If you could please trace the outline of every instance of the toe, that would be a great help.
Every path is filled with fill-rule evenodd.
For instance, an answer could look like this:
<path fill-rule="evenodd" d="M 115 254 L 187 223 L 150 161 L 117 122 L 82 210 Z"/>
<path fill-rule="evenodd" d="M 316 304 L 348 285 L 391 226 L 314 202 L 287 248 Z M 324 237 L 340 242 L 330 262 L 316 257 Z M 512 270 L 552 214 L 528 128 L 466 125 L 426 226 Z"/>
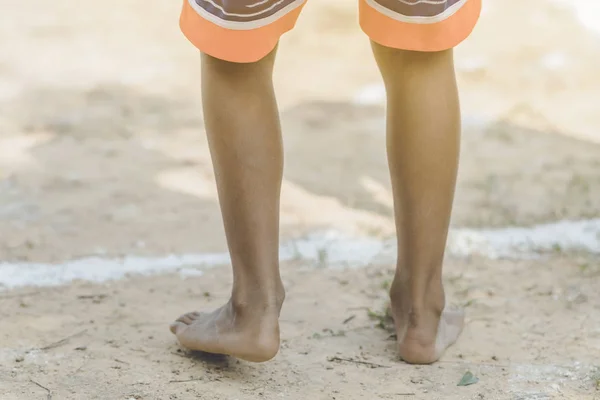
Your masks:
<path fill-rule="evenodd" d="M 189 319 L 193 321 L 199 318 L 202 315 L 198 312 L 192 312 L 185 315 L 189 318 Z"/>
<path fill-rule="evenodd" d="M 177 334 L 190 325 L 196 320 L 201 317 L 202 314 L 195 312 L 191 312 L 180 316 L 174 323 L 170 325 L 170 329 L 172 333 Z"/>
<path fill-rule="evenodd" d="M 177 321 L 170 325 L 170 329 L 172 333 L 176 335 L 184 330 L 184 329 L 189 325 L 182 322 Z"/>
<path fill-rule="evenodd" d="M 190 325 L 194 320 L 194 318 L 191 318 L 189 314 L 184 314 L 177 319 L 176 322 L 180 322 L 186 324 L 186 325 Z"/>
<path fill-rule="evenodd" d="M 451 311 L 445 311 L 443 315 L 447 328 L 450 339 L 452 343 L 456 340 L 463 330 L 465 322 L 465 314 L 464 310 L 453 310 Z"/>

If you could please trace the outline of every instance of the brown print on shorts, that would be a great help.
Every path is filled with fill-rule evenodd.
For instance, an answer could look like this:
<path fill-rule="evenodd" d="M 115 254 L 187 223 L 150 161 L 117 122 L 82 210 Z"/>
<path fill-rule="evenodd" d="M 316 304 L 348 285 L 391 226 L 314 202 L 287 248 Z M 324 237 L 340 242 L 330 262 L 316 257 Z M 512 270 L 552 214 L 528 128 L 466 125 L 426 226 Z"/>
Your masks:
<path fill-rule="evenodd" d="M 410 17 L 434 17 L 442 14 L 449 8 L 463 0 L 371 0 L 376 3 L 398 14 Z"/>
<path fill-rule="evenodd" d="M 293 3 L 299 3 L 303 0 L 194 0 L 198 6 L 221 20 L 235 22 L 248 22 L 257 21 L 273 15 Z"/>

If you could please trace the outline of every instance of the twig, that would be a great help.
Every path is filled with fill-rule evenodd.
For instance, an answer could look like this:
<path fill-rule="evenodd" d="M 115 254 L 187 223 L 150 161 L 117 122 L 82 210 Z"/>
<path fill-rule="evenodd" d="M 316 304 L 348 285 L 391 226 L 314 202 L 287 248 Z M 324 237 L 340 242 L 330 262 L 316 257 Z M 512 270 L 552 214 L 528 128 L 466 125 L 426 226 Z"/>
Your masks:
<path fill-rule="evenodd" d="M 52 294 L 57 292 L 61 289 L 51 288 L 52 287 L 48 288 L 38 288 L 40 289 L 25 292 L 19 293 L 8 294 L 0 295 L 0 299 L 7 299 L 24 297 L 31 296 L 35 296 L 47 294 Z M 0 293 L 3 293 L 1 289 Z"/>
<path fill-rule="evenodd" d="M 506 364 L 496 363 L 474 362 L 470 362 L 466 360 L 438 360 L 437 363 L 451 364 L 456 365 L 466 365 L 481 366 L 497 368 L 510 368 L 511 366 L 520 365 L 518 364 Z M 558 366 L 556 367 L 560 367 L 562 366 Z"/>
<path fill-rule="evenodd" d="M 522 367 L 534 368 L 541 367 L 548 367 L 568 369 L 573 368 L 573 365 L 559 364 L 531 363 L 511 362 L 507 364 L 501 363 L 472 362 L 467 360 L 440 360 L 435 363 L 442 364 L 446 364 L 460 366 L 470 366 L 468 365 L 483 367 L 501 368 Z"/>
<path fill-rule="evenodd" d="M 0 296 L 0 299 L 7 299 L 23 297 L 36 295 L 40 294 L 40 291 L 36 291 L 37 292 L 16 293 L 18 294 L 4 295 Z"/>
<path fill-rule="evenodd" d="M 87 332 L 87 329 L 67 337 L 61 340 L 41 348 L 39 349 L 43 351 L 58 347 L 65 344 L 71 339 L 81 335 Z"/>
<path fill-rule="evenodd" d="M 197 381 L 201 381 L 204 379 L 202 378 L 197 378 L 197 379 L 179 380 L 172 380 L 168 382 L 170 383 L 183 383 Z"/>
<path fill-rule="evenodd" d="M 348 331 L 358 331 L 368 329 L 368 330 L 373 329 L 373 325 L 362 325 L 364 326 L 360 326 L 348 329 Z"/>
<path fill-rule="evenodd" d="M 348 323 L 357 317 L 355 316 L 357 315 L 353 315 L 349 317 L 343 321 L 343 324 L 347 324 Z"/>
<path fill-rule="evenodd" d="M 52 398 L 51 390 L 46 387 L 35 381 L 30 379 L 30 382 L 34 383 L 34 384 L 43 389 L 47 391 L 47 400 L 51 400 Z"/>
<path fill-rule="evenodd" d="M 80 299 L 103 299 L 109 296 L 106 294 L 93 294 L 91 295 L 78 295 L 77 298 Z"/>
<path fill-rule="evenodd" d="M 73 372 L 74 373 L 69 374 L 69 376 L 71 376 L 77 374 L 82 368 L 88 364 L 88 363 L 86 360 L 81 366 L 77 368 L 78 369 Z"/>
<path fill-rule="evenodd" d="M 130 348 L 131 351 L 146 353 L 147 352 L 143 349 L 137 348 Z"/>
<path fill-rule="evenodd" d="M 389 366 L 363 361 L 345 358 L 335 357 L 331 357 L 327 359 L 330 362 L 347 362 L 365 365 L 369 366 L 373 368 L 392 368 Z"/>

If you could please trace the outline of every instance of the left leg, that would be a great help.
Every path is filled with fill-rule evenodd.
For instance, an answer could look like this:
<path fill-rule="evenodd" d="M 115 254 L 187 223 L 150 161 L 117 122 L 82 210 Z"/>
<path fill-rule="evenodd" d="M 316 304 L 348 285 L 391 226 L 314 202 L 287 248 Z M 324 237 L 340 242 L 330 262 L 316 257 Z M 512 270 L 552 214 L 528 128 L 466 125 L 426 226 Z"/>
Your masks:
<path fill-rule="evenodd" d="M 272 82 L 272 74 L 276 50 L 254 63 L 233 63 L 202 54 L 202 95 L 208 140 L 216 178 L 220 204 L 233 270 L 233 285 L 231 299 L 222 307 L 211 313 L 189 313 L 180 317 L 170 328 L 181 344 L 189 349 L 230 355 L 253 362 L 267 361 L 278 353 L 280 341 L 278 320 L 285 294 L 279 271 L 278 247 L 279 243 L 279 196 L 283 172 L 283 152 L 278 112 Z"/>

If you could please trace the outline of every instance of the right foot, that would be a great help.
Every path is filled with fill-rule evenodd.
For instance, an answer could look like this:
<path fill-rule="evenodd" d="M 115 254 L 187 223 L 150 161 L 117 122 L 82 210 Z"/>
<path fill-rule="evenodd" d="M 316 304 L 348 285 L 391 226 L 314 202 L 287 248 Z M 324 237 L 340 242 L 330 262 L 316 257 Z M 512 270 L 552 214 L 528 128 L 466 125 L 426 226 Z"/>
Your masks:
<path fill-rule="evenodd" d="M 435 307 L 416 313 L 405 306 L 406 302 L 394 300 L 391 305 L 397 336 L 399 354 L 401 359 L 410 364 L 430 364 L 439 360 L 449 346 L 454 344 L 463 330 L 465 314 L 463 310 L 455 310 L 442 307 L 442 311 L 437 311 Z"/>
<path fill-rule="evenodd" d="M 278 317 L 282 305 L 253 307 L 251 306 L 235 307 L 231 301 L 211 314 L 194 312 L 180 316 L 170 327 L 172 333 L 176 335 L 181 345 L 191 350 L 217 354 L 222 354 L 253 362 L 264 362 L 274 358 L 278 351 L 280 343 Z"/>

